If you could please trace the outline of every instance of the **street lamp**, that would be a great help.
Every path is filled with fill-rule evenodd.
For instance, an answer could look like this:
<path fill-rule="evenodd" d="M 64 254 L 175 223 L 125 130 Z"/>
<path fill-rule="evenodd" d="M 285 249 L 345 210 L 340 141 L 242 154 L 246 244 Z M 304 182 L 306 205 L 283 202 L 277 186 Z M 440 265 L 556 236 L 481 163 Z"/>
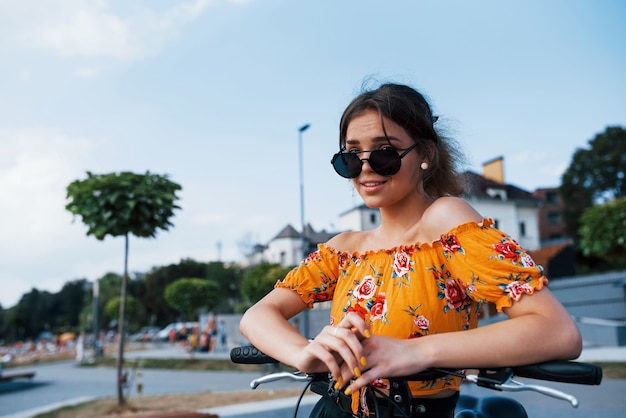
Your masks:
<path fill-rule="evenodd" d="M 300 189 L 300 217 L 302 230 L 301 239 L 302 258 L 306 257 L 306 251 L 307 247 L 306 244 L 305 229 L 304 206 L 304 194 L 303 171 L 302 133 L 307 130 L 310 126 L 310 124 L 305 124 L 299 128 L 299 167 Z"/>
<path fill-rule="evenodd" d="M 93 342 L 94 356 L 96 359 L 100 357 L 99 345 L 99 330 L 98 326 L 99 320 L 99 279 L 96 279 L 93 286 L 93 328 L 94 338 Z"/>
<path fill-rule="evenodd" d="M 303 167 L 302 139 L 302 135 L 310 126 L 310 124 L 305 124 L 298 129 L 299 149 L 299 167 L 300 189 L 300 205 L 301 231 L 301 241 L 302 259 L 307 255 L 307 248 L 305 232 L 304 203 Z M 309 330 L 309 312 L 307 307 L 303 314 L 303 335 L 308 338 Z"/>

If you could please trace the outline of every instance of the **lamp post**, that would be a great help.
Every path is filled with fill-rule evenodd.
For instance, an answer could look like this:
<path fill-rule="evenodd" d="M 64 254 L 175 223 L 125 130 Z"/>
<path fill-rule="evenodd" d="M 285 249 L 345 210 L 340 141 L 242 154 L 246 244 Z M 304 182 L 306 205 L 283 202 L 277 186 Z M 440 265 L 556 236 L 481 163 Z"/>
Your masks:
<path fill-rule="evenodd" d="M 300 190 L 300 203 L 301 237 L 301 241 L 302 259 L 307 255 L 307 249 L 305 231 L 304 204 L 304 195 L 303 172 L 303 163 L 302 140 L 302 135 L 310 126 L 310 124 L 305 124 L 298 129 L 299 149 L 299 168 Z M 309 312 L 307 307 L 303 314 L 303 333 L 305 337 L 309 338 Z"/>
<path fill-rule="evenodd" d="M 99 279 L 96 279 L 93 286 L 93 328 L 94 338 L 93 342 L 94 356 L 96 359 L 100 357 L 99 346 L 99 330 L 98 326 L 99 318 L 99 307 L 98 309 L 99 301 Z"/>

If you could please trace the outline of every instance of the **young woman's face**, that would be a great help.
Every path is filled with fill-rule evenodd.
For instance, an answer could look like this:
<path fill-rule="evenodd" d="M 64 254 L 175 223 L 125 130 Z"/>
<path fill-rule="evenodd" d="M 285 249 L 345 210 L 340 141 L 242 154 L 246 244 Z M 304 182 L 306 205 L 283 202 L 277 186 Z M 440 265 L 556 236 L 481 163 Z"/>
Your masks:
<path fill-rule="evenodd" d="M 422 161 L 419 150 L 415 148 L 402 157 L 400 170 L 395 175 L 389 176 L 380 175 L 373 170 L 367 160 L 370 156 L 370 152 L 363 152 L 358 154 L 362 162 L 362 172 L 352 180 L 355 188 L 363 199 L 366 205 L 370 207 L 380 208 L 396 204 L 410 196 L 418 193 L 422 193 L 420 165 Z M 374 111 L 367 111 L 362 114 L 353 118 L 347 127 L 345 148 L 347 152 L 365 151 L 394 148 L 399 154 L 416 143 L 400 126 L 385 118 L 384 122 L 387 136 L 383 130 L 379 114 Z"/>

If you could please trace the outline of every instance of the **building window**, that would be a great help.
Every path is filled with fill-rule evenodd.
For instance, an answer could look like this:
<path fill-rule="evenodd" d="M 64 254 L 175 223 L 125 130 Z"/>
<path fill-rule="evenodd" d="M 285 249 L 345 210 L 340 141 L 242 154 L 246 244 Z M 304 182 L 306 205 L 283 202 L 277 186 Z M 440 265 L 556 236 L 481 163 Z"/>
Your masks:
<path fill-rule="evenodd" d="M 280 264 L 283 266 L 287 264 L 286 256 L 286 252 L 285 251 L 281 251 L 280 254 Z"/>
<path fill-rule="evenodd" d="M 558 205 L 559 203 L 559 197 L 557 192 L 547 192 L 546 197 L 546 202 L 549 204 L 554 205 Z"/>
<path fill-rule="evenodd" d="M 494 227 L 497 229 L 499 229 L 499 221 L 497 219 L 493 219 L 494 223 Z"/>
<path fill-rule="evenodd" d="M 377 218 L 376 213 L 371 213 L 370 216 L 370 221 L 372 225 L 376 225 L 377 223 Z"/>
<path fill-rule="evenodd" d="M 549 224 L 552 225 L 560 225 L 561 223 L 561 213 L 552 211 L 547 214 L 547 219 Z"/>
<path fill-rule="evenodd" d="M 525 237 L 526 235 L 526 227 L 525 222 L 520 222 L 519 225 L 519 233 L 521 237 Z"/>

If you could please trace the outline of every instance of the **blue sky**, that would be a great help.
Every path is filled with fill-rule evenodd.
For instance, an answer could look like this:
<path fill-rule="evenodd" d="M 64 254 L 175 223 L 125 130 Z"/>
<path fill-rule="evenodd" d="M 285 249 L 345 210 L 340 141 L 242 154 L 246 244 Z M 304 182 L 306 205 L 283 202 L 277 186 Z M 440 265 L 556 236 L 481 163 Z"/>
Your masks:
<path fill-rule="evenodd" d="M 620 0 L 420 1 L 320 0 L 316 1 L 248 0 L 115 1 L 111 0 L 0 0 L 0 144 L 0 305 L 10 307 L 32 288 L 57 292 L 68 279 L 94 279 L 123 269 L 123 239 L 87 237 L 84 225 L 64 210 L 66 187 L 72 180 L 85 178 L 85 172 L 104 173 L 123 170 L 164 174 L 183 186 L 174 228 L 150 240 L 131 239 L 129 269 L 142 272 L 188 258 L 200 261 L 241 261 L 240 243 L 266 243 L 288 223 L 299 229 L 298 127 L 310 122 L 311 128 L 303 133 L 305 217 L 316 229 L 337 230 L 339 214 L 361 202 L 348 181 L 336 175 L 328 162 L 337 148 L 337 126 L 342 111 L 366 80 L 409 83 L 430 97 L 442 129 L 461 143 L 470 169 L 480 173 L 482 163 L 500 155 L 505 159 L 505 181 L 528 190 L 556 186 L 573 153 L 610 125 L 626 126 L 626 25 L 626 3 Z"/>

